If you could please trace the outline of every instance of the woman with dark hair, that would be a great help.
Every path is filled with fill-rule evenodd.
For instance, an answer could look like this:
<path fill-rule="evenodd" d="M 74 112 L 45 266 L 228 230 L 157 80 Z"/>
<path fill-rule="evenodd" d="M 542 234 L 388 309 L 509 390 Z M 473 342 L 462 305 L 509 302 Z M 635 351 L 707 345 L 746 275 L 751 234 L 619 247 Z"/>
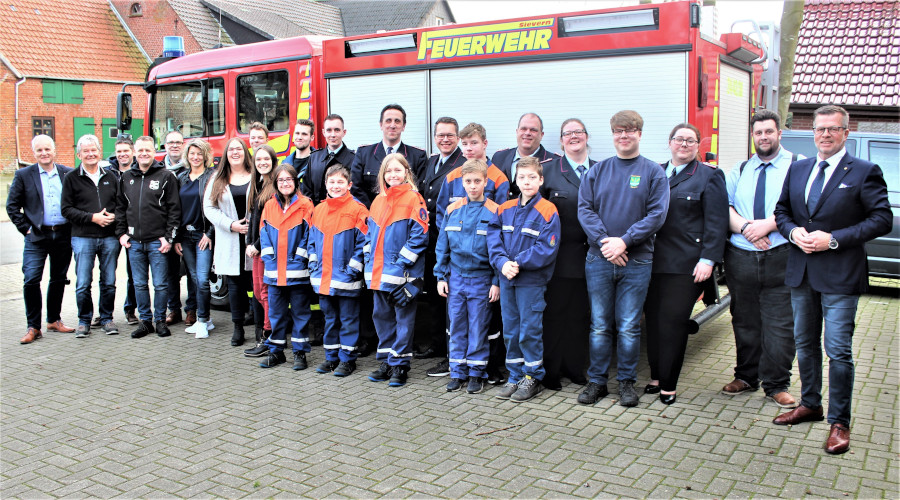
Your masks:
<path fill-rule="evenodd" d="M 204 199 L 204 213 L 215 228 L 215 240 L 213 262 L 217 273 L 226 277 L 231 312 L 234 329 L 231 341 L 231 346 L 241 346 L 244 341 L 244 316 L 248 306 L 247 293 L 252 290 L 251 265 L 245 254 L 249 224 L 248 219 L 250 207 L 257 194 L 257 173 L 252 164 L 249 151 L 245 143 L 240 138 L 232 138 L 226 145 L 224 158 L 212 182 L 208 185 Z"/>
<path fill-rule="evenodd" d="M 664 164 L 670 187 L 670 201 L 665 223 L 656 235 L 651 278 L 645 305 L 648 353 L 652 381 L 645 387 L 645 393 L 652 394 L 659 393 L 660 402 L 667 405 L 675 403 L 677 383 L 683 363 L 689 331 L 688 323 L 695 303 L 703 291 L 704 282 L 712 277 L 715 263 L 722 262 L 728 229 L 729 209 L 724 174 L 714 166 L 698 162 L 700 132 L 695 126 L 683 123 L 674 127 L 669 136 L 669 145 L 672 160 Z"/>
<path fill-rule="evenodd" d="M 287 361 L 284 352 L 289 336 L 293 354 L 293 370 L 305 370 L 308 366 L 306 355 L 310 350 L 309 340 L 304 334 L 311 315 L 307 244 L 313 208 L 312 202 L 298 191 L 297 172 L 291 164 L 281 164 L 274 171 L 277 190 L 274 196 L 267 201 L 262 212 L 260 230 L 260 255 L 265 267 L 264 281 L 268 288 L 272 333 L 264 343 L 269 349 L 267 357 L 258 365 L 262 368 L 270 368 Z"/>
<path fill-rule="evenodd" d="M 559 214 L 561 233 L 559 240 L 559 252 L 553 274 L 545 295 L 547 303 L 543 320 L 544 364 L 546 375 L 542 382 L 545 387 L 556 390 L 561 389 L 561 377 L 565 376 L 574 383 L 582 384 L 587 383 L 584 374 L 588 360 L 588 338 L 590 327 L 590 309 L 584 263 L 587 252 L 587 238 L 578 220 L 578 192 L 582 176 L 596 162 L 588 157 L 590 151 L 588 133 L 584 122 L 576 118 L 569 118 L 562 123 L 560 131 L 560 142 L 565 156 L 555 158 L 544 167 L 544 182 L 540 194 L 555 205 Z"/>
<path fill-rule="evenodd" d="M 188 294 L 185 304 L 185 311 L 196 311 L 196 321 L 185 329 L 186 332 L 195 334 L 195 338 L 208 338 L 210 329 L 215 328 L 210 319 L 210 297 L 209 274 L 212 263 L 213 247 L 213 227 L 204 215 L 203 208 L 203 199 L 209 181 L 214 174 L 212 151 L 208 142 L 196 138 L 184 149 L 182 161 L 186 168 L 178 175 L 182 213 L 182 220 L 178 233 L 178 240 L 175 244 L 175 251 L 184 258 L 188 279 Z"/>
<path fill-rule="evenodd" d="M 264 266 L 260 256 L 259 230 L 263 208 L 276 192 L 274 169 L 277 164 L 277 156 L 273 148 L 268 145 L 260 145 L 253 152 L 253 162 L 258 175 L 257 184 L 258 195 L 251 205 L 250 226 L 248 233 L 246 253 L 252 260 L 252 278 L 254 301 L 255 336 L 257 345 L 253 348 L 244 351 L 245 356 L 252 357 L 263 356 L 267 350 L 264 344 L 265 339 L 271 334 L 271 328 L 268 310 L 268 287 L 263 283 L 264 271 Z"/>

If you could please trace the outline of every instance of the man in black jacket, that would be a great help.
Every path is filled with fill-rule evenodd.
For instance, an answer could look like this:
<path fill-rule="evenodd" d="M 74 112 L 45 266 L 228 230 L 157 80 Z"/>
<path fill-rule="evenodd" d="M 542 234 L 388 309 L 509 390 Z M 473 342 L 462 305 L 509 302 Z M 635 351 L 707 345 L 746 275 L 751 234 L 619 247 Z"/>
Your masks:
<path fill-rule="evenodd" d="M 515 182 L 517 164 L 520 159 L 527 156 L 532 156 L 538 159 L 545 167 L 549 162 L 558 158 L 555 154 L 545 150 L 541 143 L 544 133 L 542 119 L 534 113 L 525 113 L 520 118 L 516 129 L 517 147 L 497 151 L 491 161 L 508 177 L 510 190 L 508 200 L 519 196 L 520 192 Z"/>
<path fill-rule="evenodd" d="M 75 338 L 86 338 L 90 333 L 93 314 L 93 303 L 91 289 L 95 261 L 99 261 L 100 279 L 100 296 L 98 307 L 101 327 L 107 335 L 118 334 L 118 328 L 113 319 L 117 259 L 121 248 L 115 236 L 115 213 L 118 185 L 118 179 L 115 174 L 99 166 L 102 151 L 98 137 L 89 134 L 81 137 L 77 144 L 77 155 L 83 164 L 63 181 L 61 209 L 63 215 L 71 224 L 72 237 L 71 242 L 76 264 L 76 298 L 79 320 Z"/>
<path fill-rule="evenodd" d="M 120 183 L 116 208 L 116 234 L 121 245 L 127 249 L 132 268 L 140 321 L 139 328 L 132 333 L 132 338 L 140 338 L 154 331 L 153 320 L 156 324 L 156 332 L 161 338 L 170 335 L 165 319 L 168 289 L 167 284 L 167 262 L 166 255 L 171 249 L 181 217 L 180 199 L 175 175 L 154 159 L 155 150 L 153 137 L 144 136 L 135 141 L 137 166 L 123 174 Z M 152 313 L 148 283 L 148 270 L 153 273 L 154 307 Z"/>
<path fill-rule="evenodd" d="M 110 172 L 120 179 L 122 174 L 136 165 L 134 150 L 134 144 L 130 136 L 124 135 L 120 135 L 115 144 L 115 154 L 108 158 Z M 136 314 L 136 301 L 131 266 L 126 254 L 127 283 L 126 288 L 126 297 L 124 305 L 124 311 L 127 324 L 132 325 L 139 323 Z M 96 317 L 91 326 L 100 326 L 99 317 Z"/>
<path fill-rule="evenodd" d="M 40 328 L 42 299 L 40 286 L 45 263 L 50 258 L 50 276 L 47 294 L 47 331 L 70 333 L 73 329 L 64 325 L 60 319 L 60 312 L 67 272 L 71 259 L 70 226 L 62 215 L 60 205 L 63 179 L 73 169 L 55 163 L 56 151 L 53 139 L 46 135 L 38 135 L 33 138 L 32 147 L 37 163 L 16 171 L 9 192 L 6 209 L 11 221 L 25 237 L 23 260 L 24 287 L 23 291 L 28 328 L 26 335 L 20 340 L 20 344 L 28 344 L 42 337 Z"/>
<path fill-rule="evenodd" d="M 325 174 L 328 168 L 336 164 L 341 164 L 349 169 L 354 159 L 355 152 L 344 145 L 343 140 L 346 133 L 343 118 L 337 114 L 330 114 L 325 117 L 322 131 L 326 141 L 326 147 L 312 152 L 309 156 L 308 164 L 305 173 L 302 177 L 300 187 L 303 194 L 308 197 L 317 205 L 326 199 L 328 195 L 325 186 Z"/>

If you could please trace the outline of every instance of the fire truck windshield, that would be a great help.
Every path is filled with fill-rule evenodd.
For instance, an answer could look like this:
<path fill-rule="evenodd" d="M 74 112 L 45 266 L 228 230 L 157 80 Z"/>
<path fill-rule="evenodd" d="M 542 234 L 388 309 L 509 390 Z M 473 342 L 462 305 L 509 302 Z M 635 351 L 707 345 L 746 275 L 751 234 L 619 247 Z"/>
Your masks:
<path fill-rule="evenodd" d="M 157 87 L 153 101 L 152 124 L 151 132 L 156 139 L 158 149 L 162 150 L 162 142 L 167 132 L 174 130 L 180 131 L 185 138 L 214 136 L 223 134 L 225 127 L 225 107 L 224 81 L 220 78 L 203 81 L 186 82 Z"/>

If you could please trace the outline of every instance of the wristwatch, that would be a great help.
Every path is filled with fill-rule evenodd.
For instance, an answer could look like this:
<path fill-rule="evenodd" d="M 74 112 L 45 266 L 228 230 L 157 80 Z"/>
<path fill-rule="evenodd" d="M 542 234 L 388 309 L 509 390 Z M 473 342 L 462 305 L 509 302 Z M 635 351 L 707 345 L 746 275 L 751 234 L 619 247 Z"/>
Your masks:
<path fill-rule="evenodd" d="M 744 223 L 740 230 L 740 233 L 743 234 L 744 230 L 751 224 L 749 221 Z"/>
<path fill-rule="evenodd" d="M 832 236 L 828 245 L 829 250 L 835 250 L 837 249 L 839 245 L 837 240 Z"/>

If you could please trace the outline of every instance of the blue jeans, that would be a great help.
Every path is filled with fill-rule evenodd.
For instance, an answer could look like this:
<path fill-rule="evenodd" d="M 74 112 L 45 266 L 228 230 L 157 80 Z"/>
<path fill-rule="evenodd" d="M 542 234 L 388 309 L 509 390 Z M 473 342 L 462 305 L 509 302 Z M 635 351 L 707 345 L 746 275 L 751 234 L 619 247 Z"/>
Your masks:
<path fill-rule="evenodd" d="M 850 426 L 852 394 L 854 381 L 854 363 L 852 353 L 852 339 L 859 296 L 851 295 L 821 293 L 813 290 L 805 280 L 800 286 L 791 289 L 791 303 L 793 308 L 794 332 L 801 383 L 801 405 L 810 408 L 816 408 L 822 406 L 822 332 L 824 319 L 824 341 L 825 353 L 829 358 L 829 405 L 827 415 L 828 422 Z"/>
<path fill-rule="evenodd" d="M 93 271 L 95 259 L 99 262 L 99 285 L 100 295 L 98 306 L 101 324 L 112 320 L 113 316 L 116 288 L 116 268 L 121 245 L 114 236 L 101 238 L 87 237 L 71 237 L 71 244 L 76 264 L 76 299 L 79 321 L 79 325 L 90 325 L 93 315 L 93 303 L 91 290 L 93 279 Z"/>
<path fill-rule="evenodd" d="M 269 317 L 272 328 L 272 333 L 265 343 L 269 348 L 270 352 L 283 351 L 286 345 L 287 337 L 289 332 L 293 352 L 311 352 L 307 330 L 308 323 L 311 316 L 310 303 L 311 288 L 307 285 L 298 285 L 284 286 L 268 285 L 269 301 L 270 306 Z"/>
<path fill-rule="evenodd" d="M 489 294 L 491 286 L 491 276 L 464 277 L 451 274 L 448 284 L 450 292 L 447 301 L 450 320 L 449 358 L 452 378 L 463 379 L 469 377 L 486 378 L 486 369 L 489 355 L 488 330 L 491 318 L 491 306 L 489 302 Z"/>
<path fill-rule="evenodd" d="M 510 286 L 508 280 L 500 279 L 500 298 L 502 317 L 504 342 L 506 349 L 506 367 L 509 372 L 509 383 L 517 383 L 527 375 L 542 381 L 546 373 L 543 364 L 543 343 L 542 334 L 543 312 L 546 307 L 544 295 L 547 286 Z"/>
<path fill-rule="evenodd" d="M 590 381 L 603 385 L 607 384 L 609 368 L 615 343 L 618 361 L 616 377 L 618 381 L 636 381 L 638 360 L 640 353 L 640 319 L 652 272 L 652 261 L 632 258 L 623 266 L 614 265 L 601 256 L 588 253 L 585 266 L 585 272 L 591 305 L 591 329 L 589 341 L 590 361 L 588 376 Z"/>
<path fill-rule="evenodd" d="M 41 282 L 46 261 L 49 257 L 50 264 L 46 303 L 47 307 L 46 316 L 47 323 L 53 323 L 60 319 L 61 305 L 67 280 L 66 276 L 71 260 L 72 252 L 69 229 L 58 231 L 47 231 L 44 238 L 37 242 L 32 242 L 26 236 L 24 245 L 22 269 L 24 277 L 23 293 L 27 320 L 27 326 L 40 330 L 41 326 L 42 299 L 41 294 Z"/>
<path fill-rule="evenodd" d="M 167 290 L 168 288 L 167 305 L 169 311 L 180 311 L 182 306 L 180 294 L 181 290 L 180 285 L 181 276 L 180 272 L 181 268 L 181 257 L 173 248 L 166 254 L 167 262 L 167 271 L 168 277 Z M 190 278 L 188 281 L 190 285 Z"/>
<path fill-rule="evenodd" d="M 167 256 L 159 251 L 161 244 L 160 240 L 153 240 L 149 242 L 141 243 L 134 240 L 130 240 L 131 247 L 127 249 L 132 268 L 139 318 L 143 321 L 165 321 L 168 291 Z M 149 277 L 148 273 L 152 273 L 154 293 L 152 313 L 149 289 Z"/>
<path fill-rule="evenodd" d="M 199 231 L 187 232 L 182 244 L 182 251 L 189 278 L 187 282 L 188 295 L 185 301 L 185 311 L 196 311 L 198 320 L 208 321 L 210 316 L 210 296 L 209 275 L 213 258 L 212 246 L 200 251 L 198 244 L 204 233 Z"/>
<path fill-rule="evenodd" d="M 325 319 L 323 342 L 326 356 L 326 360 L 346 362 L 357 360 L 357 346 L 359 335 L 359 322 L 360 298 L 351 296 L 329 296 L 319 294 L 319 305 Z"/>
<path fill-rule="evenodd" d="M 125 313 L 133 312 L 136 310 L 137 304 L 135 294 L 133 276 L 130 260 L 126 250 L 125 254 L 126 258 L 127 284 L 126 297 L 123 308 Z"/>

